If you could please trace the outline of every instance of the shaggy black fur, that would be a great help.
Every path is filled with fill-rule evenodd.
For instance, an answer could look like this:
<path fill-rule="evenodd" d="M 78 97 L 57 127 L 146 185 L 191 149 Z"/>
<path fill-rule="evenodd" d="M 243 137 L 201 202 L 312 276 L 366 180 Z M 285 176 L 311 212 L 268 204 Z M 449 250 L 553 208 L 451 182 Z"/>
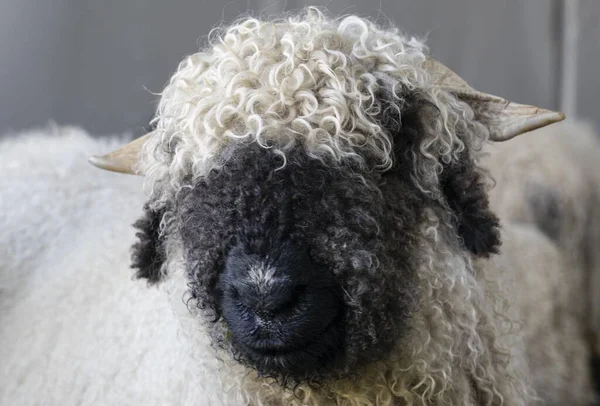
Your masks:
<path fill-rule="evenodd" d="M 146 205 L 144 208 L 144 215 L 132 225 L 139 230 L 136 234 L 139 241 L 132 246 L 132 268 L 137 269 L 136 273 L 136 277 L 141 278 L 146 278 L 150 284 L 154 284 L 160 281 L 162 276 L 161 268 L 166 258 L 166 254 L 160 233 L 159 227 L 164 211 L 155 211 L 151 209 Z"/>
<path fill-rule="evenodd" d="M 499 220 L 489 207 L 489 201 L 484 183 L 481 178 L 481 174 L 470 158 L 465 158 L 458 164 L 447 167 L 443 174 L 442 187 L 448 205 L 456 215 L 458 233 L 461 237 L 466 248 L 474 255 L 484 257 L 497 253 L 501 242 L 499 228 Z"/>
<path fill-rule="evenodd" d="M 330 286 L 343 292 L 344 312 L 321 334 L 314 334 L 312 345 L 293 352 L 257 357 L 248 348 L 248 338 L 231 328 L 231 347 L 240 360 L 251 365 L 265 375 L 301 380 L 311 380 L 350 371 L 355 364 L 384 357 L 403 335 L 416 301 L 414 271 L 419 258 L 416 227 L 420 222 L 424 198 L 405 175 L 395 171 L 384 175 L 376 171 L 370 171 L 348 162 L 339 167 L 333 162 L 312 159 L 299 147 L 286 153 L 287 165 L 281 170 L 283 160 L 277 155 L 256 145 L 238 148 L 223 168 L 198 181 L 193 188 L 181 192 L 177 210 L 193 294 L 199 306 L 215 320 L 223 313 L 223 286 L 219 283 L 233 247 L 240 247 L 249 255 L 264 259 L 268 256 L 275 257 L 282 252 L 282 246 L 306 247 L 313 269 L 306 269 L 303 277 L 311 279 L 310 286 Z M 314 296 L 307 295 L 305 314 L 332 294 L 315 290 Z M 310 368 L 297 366 L 300 358 L 311 358 Z M 303 323 L 299 312 L 294 323 Z M 335 286 L 331 285 L 330 278 L 335 278 Z"/>
<path fill-rule="evenodd" d="M 597 398 L 594 405 L 600 405 L 600 357 L 595 355 L 592 356 L 590 361 L 591 369 L 592 382 L 597 395 Z"/>

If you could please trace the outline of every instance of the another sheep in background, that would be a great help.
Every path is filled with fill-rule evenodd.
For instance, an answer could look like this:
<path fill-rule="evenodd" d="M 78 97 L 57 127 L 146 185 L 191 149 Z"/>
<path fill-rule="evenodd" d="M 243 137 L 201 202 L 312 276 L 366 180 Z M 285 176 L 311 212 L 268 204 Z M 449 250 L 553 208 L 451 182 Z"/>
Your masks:
<path fill-rule="evenodd" d="M 501 252 L 497 216 L 489 209 L 486 173 L 476 164 L 487 137 L 498 142 L 561 119 L 561 115 L 476 92 L 444 66 L 425 56 L 422 43 L 353 16 L 333 21 L 311 8 L 300 15 L 272 23 L 247 18 L 213 36 L 212 48 L 185 59 L 162 95 L 154 133 L 93 162 L 111 170 L 145 173 L 150 195 L 140 220 L 133 258 L 137 274 L 167 291 L 174 315 L 154 292 L 145 297 L 137 284 L 128 292 L 121 283 L 131 212 L 111 209 L 140 199 L 124 190 L 112 190 L 108 181 L 90 192 L 87 171 L 68 179 L 76 191 L 98 194 L 104 204 L 89 204 L 99 221 L 84 218 L 70 230 L 86 231 L 86 239 L 73 239 L 64 261 L 34 260 L 35 273 L 14 300 L 2 304 L 2 376 L 7 383 L 2 399 L 11 402 L 129 403 L 138 401 L 194 404 L 485 405 L 524 405 L 533 403 L 527 377 L 541 373 L 538 365 L 527 365 L 524 355 L 531 350 L 513 322 L 537 304 L 514 294 L 526 269 L 529 275 L 557 275 L 562 269 L 561 251 L 535 226 L 505 224 L 506 240 Z M 558 392 L 561 397 L 547 399 L 558 404 L 585 404 L 592 396 L 585 370 L 579 384 Z M 558 342 L 549 334 L 534 345 L 576 352 L 581 340 Z M 561 374 L 563 365 L 544 365 L 544 374 Z M 34 365 L 48 358 L 46 377 Z M 53 268 L 52 285 L 47 284 L 47 267 Z M 57 206 L 69 204 L 67 198 L 51 200 Z M 57 165 L 50 156 L 40 162 Z"/>
<path fill-rule="evenodd" d="M 588 384 L 590 359 L 599 355 L 600 312 L 600 198 L 600 172 L 597 168 L 600 156 L 600 146 L 598 136 L 587 124 L 568 121 L 536 131 L 507 143 L 489 146 L 489 156 L 483 163 L 492 173 L 496 183 L 490 194 L 492 207 L 504 222 L 528 225 L 541 231 L 560 253 L 561 266 L 556 273 L 546 272 L 543 277 L 524 268 L 517 288 L 523 301 L 531 304 L 521 312 L 526 326 L 526 338 L 530 363 L 539 367 L 533 377 L 536 386 L 551 399 L 565 399 L 565 392 L 578 392 L 572 389 Z M 548 334 L 557 344 L 548 347 Z M 571 342 L 569 351 L 559 343 Z M 556 365 L 561 365 L 561 373 L 555 373 Z"/>

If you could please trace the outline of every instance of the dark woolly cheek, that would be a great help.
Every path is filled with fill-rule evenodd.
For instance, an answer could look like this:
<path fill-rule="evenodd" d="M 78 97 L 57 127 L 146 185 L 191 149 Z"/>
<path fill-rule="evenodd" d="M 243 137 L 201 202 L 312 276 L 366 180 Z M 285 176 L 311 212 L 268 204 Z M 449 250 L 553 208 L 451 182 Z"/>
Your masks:
<path fill-rule="evenodd" d="M 234 244 L 237 225 L 235 210 L 226 210 L 233 205 L 232 195 L 211 190 L 204 181 L 200 181 L 193 188 L 182 190 L 177 203 L 177 221 L 184 248 L 184 256 L 190 291 L 196 306 L 205 312 L 208 320 L 217 320 L 220 316 L 219 302 L 220 294 L 217 287 L 219 276 L 225 264 L 226 255 Z"/>
<path fill-rule="evenodd" d="M 143 216 L 132 225 L 138 230 L 136 234 L 138 241 L 132 247 L 132 268 L 137 269 L 135 277 L 147 279 L 150 284 L 158 283 L 162 278 L 162 267 L 166 258 L 165 246 L 162 238 L 160 234 L 160 224 L 165 211 L 161 210 L 156 211 L 151 209 L 146 204 Z"/>
<path fill-rule="evenodd" d="M 331 270 L 343 288 L 346 307 L 345 326 L 346 368 L 386 358 L 391 350 L 406 333 L 410 323 L 410 315 L 416 306 L 417 300 L 416 274 L 420 261 L 416 237 L 423 204 L 418 194 L 408 183 L 393 175 L 378 189 L 378 193 L 367 195 L 361 193 L 361 189 L 347 185 L 346 190 L 353 192 L 351 206 L 343 198 L 326 202 L 329 215 L 314 239 L 313 256 Z"/>
<path fill-rule="evenodd" d="M 343 288 L 346 312 L 344 316 L 345 330 L 345 362 L 347 369 L 357 364 L 363 364 L 386 358 L 393 347 L 404 335 L 410 323 L 410 315 L 416 304 L 416 287 L 415 272 L 416 260 L 411 261 L 407 252 L 386 253 L 384 246 L 387 242 L 382 241 L 377 238 L 365 239 L 348 232 L 335 235 L 324 235 L 316 240 L 319 247 L 315 249 L 315 256 L 332 268 L 336 278 Z"/>
<path fill-rule="evenodd" d="M 457 226 L 457 231 L 463 242 L 466 249 L 476 256 L 487 257 L 498 252 L 501 242 L 499 228 L 499 219 L 489 207 L 489 201 L 483 177 L 473 162 L 467 160 L 460 164 L 446 169 L 443 174 L 442 189 L 448 205 L 455 215 Z"/>

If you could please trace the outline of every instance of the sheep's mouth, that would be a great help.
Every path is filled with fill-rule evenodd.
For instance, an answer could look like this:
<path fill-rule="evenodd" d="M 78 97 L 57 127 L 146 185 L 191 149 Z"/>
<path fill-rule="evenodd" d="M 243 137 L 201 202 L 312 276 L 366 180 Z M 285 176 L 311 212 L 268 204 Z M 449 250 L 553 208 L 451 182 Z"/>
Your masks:
<path fill-rule="evenodd" d="M 242 345 L 239 349 L 243 357 L 260 375 L 277 377 L 286 376 L 296 379 L 302 379 L 308 376 L 321 376 L 334 365 L 336 360 L 343 354 L 343 317 L 341 311 L 324 329 L 311 340 L 299 345 L 290 345 L 279 339 L 266 339 L 250 345 Z"/>
<path fill-rule="evenodd" d="M 317 342 L 321 340 L 316 336 L 314 339 L 301 345 L 296 345 L 287 343 L 283 340 L 278 338 L 267 339 L 258 341 L 254 344 L 246 346 L 248 349 L 262 356 L 283 356 L 297 352 L 301 352 L 306 350 L 312 346 Z M 318 335 L 323 336 L 328 334 L 332 334 L 336 323 L 336 317 L 329 324 L 328 323 L 320 334 Z"/>

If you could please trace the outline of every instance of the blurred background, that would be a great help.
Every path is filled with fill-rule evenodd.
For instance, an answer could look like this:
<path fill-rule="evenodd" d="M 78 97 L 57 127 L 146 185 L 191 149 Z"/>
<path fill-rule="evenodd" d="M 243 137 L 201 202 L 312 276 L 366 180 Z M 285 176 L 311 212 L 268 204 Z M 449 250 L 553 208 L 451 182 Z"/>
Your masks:
<path fill-rule="evenodd" d="M 407 33 L 427 38 L 432 55 L 449 66 L 478 89 L 520 102 L 564 111 L 570 116 L 590 120 L 600 128 L 600 113 L 597 98 L 600 94 L 600 0 L 321 0 L 234 0 L 223 2 L 212 0 L 0 0 L 0 134 L 43 126 L 50 122 L 79 125 L 94 135 L 129 132 L 138 135 L 143 132 L 153 114 L 160 91 L 185 55 L 196 52 L 202 45 L 211 28 L 245 14 L 266 16 L 311 5 L 325 6 L 332 15 L 359 14 L 386 23 L 391 20 Z"/>

